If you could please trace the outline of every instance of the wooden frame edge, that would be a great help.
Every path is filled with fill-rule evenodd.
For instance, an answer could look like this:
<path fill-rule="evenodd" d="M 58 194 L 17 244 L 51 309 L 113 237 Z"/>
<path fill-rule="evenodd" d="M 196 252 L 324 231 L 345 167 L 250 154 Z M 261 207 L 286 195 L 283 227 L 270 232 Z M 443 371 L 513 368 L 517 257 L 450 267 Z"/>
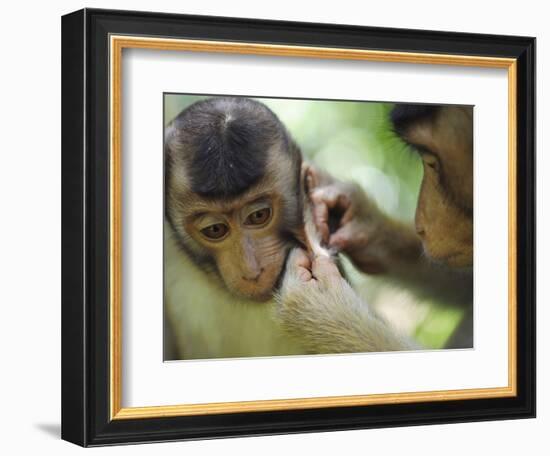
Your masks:
<path fill-rule="evenodd" d="M 517 60 L 508 66 L 508 192 L 508 288 L 508 384 L 516 397 L 517 393 L 517 271 Z"/>
<path fill-rule="evenodd" d="M 440 401 L 463 400 L 510 397 L 515 396 L 515 392 L 510 386 L 500 388 L 474 389 L 403 393 L 394 393 L 350 396 L 332 396 L 313 398 L 230 402 L 199 404 L 163 406 L 135 407 L 120 408 L 113 418 L 117 420 L 143 418 L 154 418 L 184 416 L 194 416 L 214 414 L 222 414 L 246 412 L 278 411 L 287 410 L 374 405 L 398 403 L 411 403 L 427 401 Z"/>
<path fill-rule="evenodd" d="M 109 154 L 110 190 L 109 195 L 110 235 L 109 250 L 110 282 L 109 325 L 110 339 L 109 343 L 110 367 L 109 411 L 111 419 L 115 417 L 121 408 L 121 386 L 122 382 L 121 369 L 122 342 L 121 338 L 122 288 L 121 284 L 122 276 L 122 260 L 121 253 L 122 231 L 122 215 L 121 200 L 122 196 L 121 175 L 121 151 L 121 66 L 122 48 L 117 45 L 115 40 L 111 40 L 109 47 L 110 79 L 109 95 L 110 111 L 109 127 L 110 149 Z"/>
<path fill-rule="evenodd" d="M 368 405 L 514 397 L 517 395 L 517 165 L 517 60 L 513 58 L 385 51 L 323 47 L 282 45 L 234 42 L 109 35 L 110 151 L 110 284 L 109 327 L 110 379 L 109 408 L 111 420 L 137 419 L 250 412 L 305 409 Z M 122 407 L 121 336 L 122 279 L 121 250 L 122 219 L 121 214 L 121 162 L 122 158 L 121 137 L 121 70 L 122 52 L 123 48 L 129 48 L 260 55 L 349 60 L 464 66 L 508 69 L 508 170 L 509 174 L 508 217 L 508 274 L 509 278 L 508 303 L 508 386 L 504 387 L 417 392 L 307 398 L 141 407 Z"/>

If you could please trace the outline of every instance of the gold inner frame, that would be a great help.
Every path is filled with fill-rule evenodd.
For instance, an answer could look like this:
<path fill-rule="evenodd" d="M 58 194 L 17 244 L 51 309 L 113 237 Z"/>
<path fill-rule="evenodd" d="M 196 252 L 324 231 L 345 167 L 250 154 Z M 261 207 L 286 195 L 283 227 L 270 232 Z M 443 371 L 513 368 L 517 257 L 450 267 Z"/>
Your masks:
<path fill-rule="evenodd" d="M 516 367 L 517 339 L 516 330 L 517 308 L 516 272 L 517 264 L 516 240 L 517 232 L 516 183 L 517 177 L 516 160 L 517 78 L 517 59 L 476 56 L 399 52 L 248 43 L 176 39 L 110 35 L 110 263 L 110 419 L 129 419 L 262 411 L 321 408 L 341 406 L 352 406 L 430 401 L 511 397 L 517 395 L 517 376 Z M 122 226 L 121 189 L 121 163 L 122 157 L 121 134 L 122 52 L 124 48 L 279 56 L 325 59 L 354 60 L 498 68 L 508 69 L 508 181 L 509 185 L 508 206 L 508 385 L 504 387 L 416 392 L 286 399 L 139 407 L 122 407 L 121 400 L 122 376 L 121 368 L 122 286 L 122 269 L 121 242 Z"/>

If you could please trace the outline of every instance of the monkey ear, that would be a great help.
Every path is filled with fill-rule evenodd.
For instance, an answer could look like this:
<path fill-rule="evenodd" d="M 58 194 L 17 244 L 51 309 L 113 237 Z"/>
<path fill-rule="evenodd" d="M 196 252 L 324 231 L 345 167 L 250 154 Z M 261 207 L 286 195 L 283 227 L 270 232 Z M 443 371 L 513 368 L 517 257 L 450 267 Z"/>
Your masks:
<path fill-rule="evenodd" d="M 303 162 L 301 172 L 301 184 L 304 191 L 306 195 L 310 195 L 311 191 L 318 187 L 322 187 L 330 185 L 334 183 L 334 178 L 327 173 L 321 170 L 313 164 L 307 162 Z"/>
<path fill-rule="evenodd" d="M 314 222 L 313 211 L 313 204 L 310 198 L 311 191 L 319 186 L 327 185 L 334 181 L 328 174 L 320 172 L 316 167 L 309 163 L 303 162 L 301 167 L 300 182 L 301 188 L 303 192 L 303 224 L 300 228 L 299 232 L 295 232 L 295 236 L 312 257 L 321 256 L 330 256 L 330 252 L 321 245 L 322 241 L 321 236 Z"/>
<path fill-rule="evenodd" d="M 312 167 L 309 163 L 304 161 L 301 167 L 300 182 L 300 186 L 305 195 L 309 196 L 310 193 L 316 185 L 312 180 L 311 167 Z"/>

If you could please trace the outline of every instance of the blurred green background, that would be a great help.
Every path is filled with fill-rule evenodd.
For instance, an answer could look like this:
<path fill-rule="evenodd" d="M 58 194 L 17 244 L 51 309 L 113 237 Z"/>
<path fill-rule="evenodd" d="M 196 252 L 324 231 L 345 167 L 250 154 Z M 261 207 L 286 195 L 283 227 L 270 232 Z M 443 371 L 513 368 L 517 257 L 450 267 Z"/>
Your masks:
<path fill-rule="evenodd" d="M 361 185 L 383 210 L 404 222 L 413 223 L 416 204 L 423 172 L 420 159 L 392 130 L 389 120 L 392 104 L 376 102 L 354 102 L 256 98 L 272 109 L 286 126 L 302 150 L 305 159 L 313 162 L 341 180 L 352 180 Z M 384 279 L 363 274 L 354 269 L 350 262 L 346 262 L 345 266 L 351 281 L 360 294 L 395 326 L 404 333 L 412 335 L 424 346 L 430 348 L 442 348 L 461 318 L 461 311 L 429 301 L 420 301 L 405 290 L 393 287 Z M 194 102 L 208 97 L 191 95 L 165 94 L 164 104 L 165 124 L 169 123 L 180 111 Z"/>

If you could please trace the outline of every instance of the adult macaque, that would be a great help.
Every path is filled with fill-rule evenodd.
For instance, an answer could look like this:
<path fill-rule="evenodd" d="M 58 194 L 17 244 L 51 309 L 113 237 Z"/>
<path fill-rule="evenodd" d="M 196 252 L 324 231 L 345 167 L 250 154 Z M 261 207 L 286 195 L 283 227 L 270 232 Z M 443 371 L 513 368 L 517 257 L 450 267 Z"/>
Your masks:
<path fill-rule="evenodd" d="M 472 269 L 473 261 L 473 162 L 472 107 L 397 105 L 390 114 L 394 129 L 422 158 L 424 172 L 417 208 L 414 228 L 393 220 L 377 207 L 357 185 L 337 181 L 318 171 L 310 170 L 310 196 L 314 206 L 314 219 L 324 243 L 329 247 L 347 255 L 358 269 L 366 273 L 382 275 L 423 297 L 434 297 L 465 309 L 463 320 L 447 344 L 448 348 L 473 347 Z M 378 318 L 364 301 L 360 299 L 326 258 L 318 258 L 298 251 L 291 254 L 280 296 L 279 317 L 287 329 L 312 349 L 325 353 L 336 352 L 404 350 L 415 346 L 413 342 L 399 338 Z M 338 218 L 336 229 L 331 230 L 331 219 Z"/>

